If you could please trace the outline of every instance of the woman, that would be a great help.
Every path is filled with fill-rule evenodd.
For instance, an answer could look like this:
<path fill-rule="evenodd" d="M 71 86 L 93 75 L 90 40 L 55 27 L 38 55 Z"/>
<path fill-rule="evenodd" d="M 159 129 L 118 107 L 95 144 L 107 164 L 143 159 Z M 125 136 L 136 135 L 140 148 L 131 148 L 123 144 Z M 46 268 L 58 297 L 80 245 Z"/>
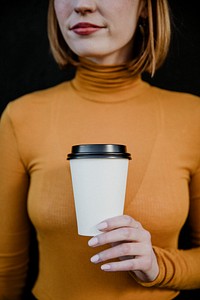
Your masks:
<path fill-rule="evenodd" d="M 196 96 L 166 91 L 151 86 L 141 80 L 142 71 L 147 71 L 153 74 L 164 60 L 169 46 L 170 32 L 169 14 L 166 0 L 135 0 L 49 0 L 49 35 L 52 51 L 57 62 L 61 67 L 73 62 L 77 67 L 76 77 L 71 81 L 63 83 L 53 88 L 27 95 L 8 105 L 2 117 L 0 131 L 0 157 L 1 163 L 0 176 L 1 218 L 0 237 L 0 299 L 21 299 L 26 279 L 31 221 L 36 229 L 39 248 L 39 273 L 32 292 L 38 300 L 55 299 L 124 299 L 174 299 L 182 289 L 194 289 L 200 287 L 200 222 L 199 217 L 200 181 L 200 102 Z M 90 239 L 78 236 L 77 232 L 69 167 L 66 161 L 66 156 L 70 151 L 72 145 L 83 143 L 109 143 L 126 144 L 133 157 L 129 170 L 126 198 L 125 215 L 102 221 L 97 227 L 103 233 Z M 180 231 L 187 218 L 189 218 L 191 234 L 191 248 L 187 250 L 179 250 L 177 246 Z"/>

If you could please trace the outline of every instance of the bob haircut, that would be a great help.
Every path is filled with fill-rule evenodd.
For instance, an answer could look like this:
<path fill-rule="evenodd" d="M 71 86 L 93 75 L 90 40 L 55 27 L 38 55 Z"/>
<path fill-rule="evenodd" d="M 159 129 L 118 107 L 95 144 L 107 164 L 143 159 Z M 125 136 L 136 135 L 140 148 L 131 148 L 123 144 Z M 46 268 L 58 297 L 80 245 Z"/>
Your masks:
<path fill-rule="evenodd" d="M 139 18 L 134 39 L 134 48 L 133 59 L 127 63 L 127 67 L 133 75 L 138 75 L 144 72 L 148 72 L 153 76 L 155 72 L 163 63 L 167 55 L 169 49 L 171 33 L 170 14 L 168 4 L 166 0 L 140 0 L 145 2 L 147 15 L 146 18 Z M 48 19 L 48 34 L 51 50 L 55 60 L 61 68 L 65 68 L 69 63 L 78 67 L 79 63 L 77 55 L 71 51 L 64 39 L 60 30 L 57 20 L 54 8 L 54 0 L 49 0 Z"/>

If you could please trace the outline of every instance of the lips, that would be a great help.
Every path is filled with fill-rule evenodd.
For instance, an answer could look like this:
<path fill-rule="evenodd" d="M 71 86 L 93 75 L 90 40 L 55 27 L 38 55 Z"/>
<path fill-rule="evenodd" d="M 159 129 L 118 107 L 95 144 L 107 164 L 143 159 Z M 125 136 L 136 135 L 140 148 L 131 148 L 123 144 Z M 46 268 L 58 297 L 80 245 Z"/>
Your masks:
<path fill-rule="evenodd" d="M 70 30 L 71 30 L 77 34 L 82 35 L 87 35 L 95 32 L 105 27 L 94 24 L 86 22 L 81 22 L 79 23 L 78 23 L 71 27 Z"/>

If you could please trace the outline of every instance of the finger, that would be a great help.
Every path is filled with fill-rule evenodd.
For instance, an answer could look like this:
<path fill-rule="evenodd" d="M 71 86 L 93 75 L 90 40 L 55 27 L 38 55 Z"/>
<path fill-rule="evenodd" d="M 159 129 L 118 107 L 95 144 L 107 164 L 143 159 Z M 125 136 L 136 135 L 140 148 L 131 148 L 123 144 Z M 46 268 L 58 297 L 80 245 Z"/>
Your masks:
<path fill-rule="evenodd" d="M 102 270 L 105 271 L 111 272 L 122 271 L 135 271 L 140 270 L 141 260 L 143 259 L 137 258 L 132 258 L 132 259 L 116 262 L 111 262 L 107 264 L 103 264 L 101 267 Z"/>
<path fill-rule="evenodd" d="M 151 243 L 151 237 L 150 233 L 146 230 L 142 228 L 141 229 L 137 229 L 132 227 L 122 227 L 124 228 L 120 228 L 112 230 L 108 232 L 105 232 L 92 238 L 88 241 L 88 245 L 92 247 L 96 247 L 102 245 L 108 244 L 117 243 L 124 241 L 140 242 Z"/>
<path fill-rule="evenodd" d="M 120 216 L 119 216 L 107 219 L 97 225 L 97 229 L 101 230 L 102 231 L 107 231 L 122 227 L 132 227 L 138 229 L 138 228 L 142 228 L 142 225 L 137 221 L 133 218 L 127 215 L 122 215 Z"/>
<path fill-rule="evenodd" d="M 112 248 L 107 249 L 95 255 L 91 258 L 91 262 L 96 263 L 118 258 L 122 258 L 123 260 L 127 259 L 134 258 L 139 255 L 140 256 L 145 255 L 146 253 L 146 249 L 140 244 L 128 243 L 125 243 L 121 244 Z"/>
<path fill-rule="evenodd" d="M 92 238 L 88 241 L 88 245 L 94 247 L 102 245 L 109 244 L 118 243 L 123 241 L 142 242 L 144 238 L 144 234 L 143 234 L 142 230 L 137 229 L 129 227 L 123 227 L 125 228 L 120 228 L 107 232 L 103 233 Z"/>
<path fill-rule="evenodd" d="M 143 257 L 137 256 L 138 257 L 128 259 L 126 260 L 113 262 L 109 262 L 101 266 L 101 269 L 105 271 L 132 271 L 137 272 L 135 271 L 142 272 L 146 272 L 148 269 L 150 265 L 148 262 L 148 259 L 144 259 Z"/>
<path fill-rule="evenodd" d="M 121 244 L 123 242 L 113 242 L 110 244 L 113 248 L 114 247 Z"/>

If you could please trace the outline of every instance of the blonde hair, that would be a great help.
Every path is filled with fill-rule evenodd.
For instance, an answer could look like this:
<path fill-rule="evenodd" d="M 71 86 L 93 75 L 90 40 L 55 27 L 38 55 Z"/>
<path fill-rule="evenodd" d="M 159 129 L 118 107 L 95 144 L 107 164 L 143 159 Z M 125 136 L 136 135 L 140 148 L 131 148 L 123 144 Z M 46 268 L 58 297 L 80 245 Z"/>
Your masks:
<path fill-rule="evenodd" d="M 160 67 L 164 61 L 167 55 L 170 43 L 171 30 L 169 6 L 166 0 L 144 0 L 146 6 L 147 14 L 147 18 L 139 18 L 134 40 L 137 50 L 133 55 L 133 60 L 128 63 L 128 68 L 136 75 L 145 71 L 153 75 L 156 69 Z M 65 68 L 69 62 L 74 65 L 78 65 L 78 57 L 70 49 L 64 39 L 60 30 L 54 8 L 54 0 L 49 0 L 48 19 L 48 34 L 51 50 L 55 60 L 61 68 Z"/>

